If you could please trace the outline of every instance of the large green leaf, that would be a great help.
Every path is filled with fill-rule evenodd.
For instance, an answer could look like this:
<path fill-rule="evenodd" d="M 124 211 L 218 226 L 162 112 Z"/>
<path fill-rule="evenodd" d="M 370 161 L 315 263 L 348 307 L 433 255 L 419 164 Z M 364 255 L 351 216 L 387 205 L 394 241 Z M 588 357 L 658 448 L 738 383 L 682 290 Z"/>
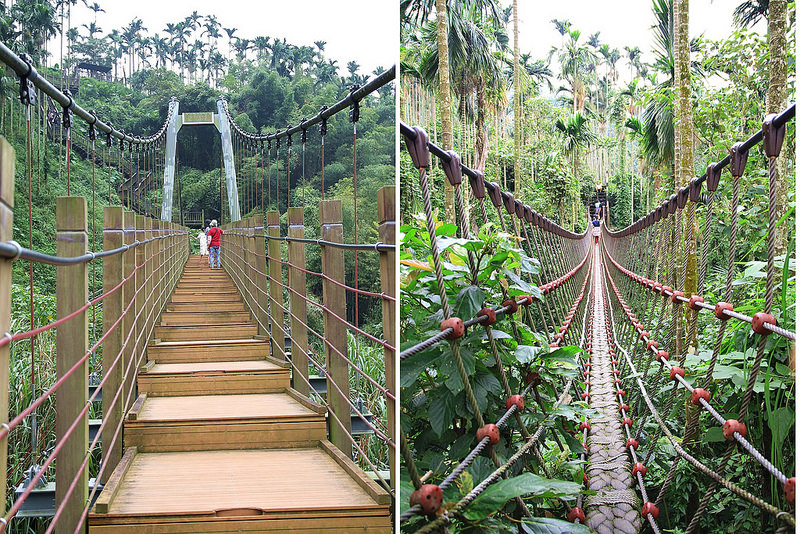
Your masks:
<path fill-rule="evenodd" d="M 483 303 L 485 299 L 485 292 L 480 288 L 476 286 L 468 286 L 460 291 L 457 297 L 454 311 L 454 315 L 465 321 L 476 316 L 478 311 L 483 308 Z"/>
<path fill-rule="evenodd" d="M 773 439 L 776 443 L 783 444 L 783 442 L 789 434 L 794 422 L 794 410 L 790 409 L 787 407 L 781 407 L 771 412 L 769 419 L 769 425 L 773 435 Z"/>
<path fill-rule="evenodd" d="M 400 387 L 408 387 L 413 384 L 416 379 L 425 368 L 434 364 L 444 353 L 441 345 L 437 346 L 435 346 L 407 358 L 401 362 L 400 379 Z"/>
<path fill-rule="evenodd" d="M 440 437 L 448 430 L 455 414 L 454 406 L 455 402 L 454 397 L 447 388 L 440 387 L 433 396 L 431 403 L 428 409 L 428 413 L 433 431 Z"/>
<path fill-rule="evenodd" d="M 542 352 L 541 347 L 536 346 L 524 345 L 518 345 L 515 351 L 515 357 L 521 364 L 525 364 L 534 361 L 541 352 Z"/>
<path fill-rule="evenodd" d="M 526 531 L 535 534 L 590 534 L 588 527 L 582 524 L 571 523 L 563 520 L 543 517 L 534 517 L 532 518 L 523 518 L 523 523 Z"/>
<path fill-rule="evenodd" d="M 469 505 L 463 514 L 467 519 L 478 520 L 488 516 L 500 509 L 508 500 L 519 496 L 528 495 L 544 498 L 569 497 L 579 495 L 582 486 L 571 482 L 543 478 L 531 473 L 524 473 L 519 476 L 499 481 L 493 484 Z"/>

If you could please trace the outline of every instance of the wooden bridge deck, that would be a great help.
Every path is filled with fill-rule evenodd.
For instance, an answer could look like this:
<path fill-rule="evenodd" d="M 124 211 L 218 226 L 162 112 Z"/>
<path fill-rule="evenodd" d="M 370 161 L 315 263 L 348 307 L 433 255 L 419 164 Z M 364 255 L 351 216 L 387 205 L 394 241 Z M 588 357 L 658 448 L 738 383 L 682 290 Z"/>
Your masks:
<path fill-rule="evenodd" d="M 148 363 L 138 375 L 139 397 L 129 411 L 124 424 L 125 455 L 113 473 L 89 515 L 89 533 L 304 532 L 390 532 L 389 496 L 326 439 L 325 409 L 290 388 L 289 364 L 269 358 L 267 342 L 254 338 L 257 329 L 228 276 L 221 270 L 209 271 L 205 258 L 193 255 L 188 262 L 181 281 L 163 315 L 148 350 Z"/>

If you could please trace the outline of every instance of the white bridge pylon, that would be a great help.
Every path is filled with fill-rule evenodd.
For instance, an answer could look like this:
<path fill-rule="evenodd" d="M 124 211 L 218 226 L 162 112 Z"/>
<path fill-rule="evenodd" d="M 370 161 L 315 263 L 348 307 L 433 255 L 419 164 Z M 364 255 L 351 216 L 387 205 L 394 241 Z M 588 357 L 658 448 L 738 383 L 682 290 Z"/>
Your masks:
<path fill-rule="evenodd" d="M 237 221 L 241 219 L 238 195 L 238 191 L 230 129 L 230 125 L 223 107 L 223 99 L 217 101 L 217 113 L 212 112 L 188 113 L 179 114 L 179 102 L 173 97 L 174 104 L 171 108 L 171 112 L 167 128 L 165 157 L 163 195 L 161 215 L 161 220 L 172 221 L 172 213 L 176 160 L 177 135 L 182 126 L 199 125 L 214 125 L 220 134 L 226 180 L 226 188 L 228 200 L 230 221 Z"/>

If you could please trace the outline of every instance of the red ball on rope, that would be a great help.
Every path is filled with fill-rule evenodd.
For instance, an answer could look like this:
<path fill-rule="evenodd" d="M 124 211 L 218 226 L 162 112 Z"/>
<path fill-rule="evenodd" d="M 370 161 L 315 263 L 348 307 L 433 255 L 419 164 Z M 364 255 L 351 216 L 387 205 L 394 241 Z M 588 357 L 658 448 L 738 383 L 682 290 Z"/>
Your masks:
<path fill-rule="evenodd" d="M 500 437 L 500 432 L 498 428 L 495 424 L 487 424 L 482 427 L 478 429 L 476 434 L 478 442 L 482 441 L 486 437 L 488 437 L 491 445 L 498 444 Z"/>
<path fill-rule="evenodd" d="M 410 499 L 410 505 L 413 506 L 419 504 L 422 508 L 424 513 L 429 516 L 435 514 L 436 511 L 440 509 L 443 501 L 443 494 L 439 486 L 431 484 L 427 484 L 412 492 Z"/>
<path fill-rule="evenodd" d="M 567 518 L 568 522 L 574 523 L 576 519 L 581 523 L 585 523 L 585 515 L 583 511 L 580 507 L 575 507 L 568 513 Z"/>
<path fill-rule="evenodd" d="M 522 412 L 524 408 L 524 398 L 520 395 L 513 395 L 506 400 L 506 406 L 507 410 L 516 404 L 518 411 Z"/>
<path fill-rule="evenodd" d="M 640 472 L 644 477 L 646 474 L 647 470 L 646 466 L 642 463 L 641 462 L 637 462 L 634 466 L 632 472 L 633 476 L 637 476 L 635 475 Z"/>
<path fill-rule="evenodd" d="M 700 399 L 704 399 L 707 403 L 710 402 L 710 392 L 704 389 L 700 388 L 693 389 L 691 399 L 693 404 L 698 405 L 700 404 Z"/>
<path fill-rule="evenodd" d="M 479 311 L 477 315 L 478 317 L 483 316 L 488 317 L 483 320 L 481 324 L 487 326 L 494 324 L 496 321 L 496 312 L 492 308 L 484 307 Z"/>
<path fill-rule="evenodd" d="M 452 328 L 452 332 L 446 336 L 446 339 L 451 340 L 457 339 L 463 336 L 465 332 L 464 322 L 459 317 L 452 317 L 441 322 L 440 326 L 440 330 L 444 331 L 449 328 Z"/>
<path fill-rule="evenodd" d="M 737 432 L 743 437 L 747 436 L 746 435 L 746 428 L 745 424 L 733 419 L 728 419 L 723 425 L 723 435 L 726 440 L 734 440 L 733 434 Z"/>
<path fill-rule="evenodd" d="M 795 498 L 795 477 L 790 477 L 784 485 L 784 494 L 786 499 L 790 504 L 794 504 Z"/>
<path fill-rule="evenodd" d="M 643 507 L 641 514 L 642 517 L 647 517 L 647 514 L 652 515 L 653 519 L 657 519 L 659 514 L 659 509 L 653 502 L 647 502 Z"/>

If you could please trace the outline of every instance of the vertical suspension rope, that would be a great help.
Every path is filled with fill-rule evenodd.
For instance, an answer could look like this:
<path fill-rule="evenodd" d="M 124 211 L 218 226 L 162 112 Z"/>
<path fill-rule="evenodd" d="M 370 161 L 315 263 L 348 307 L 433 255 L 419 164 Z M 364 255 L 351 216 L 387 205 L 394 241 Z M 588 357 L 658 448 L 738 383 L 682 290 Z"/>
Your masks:
<path fill-rule="evenodd" d="M 322 200 L 325 200 L 325 137 L 327 133 L 327 118 L 323 118 L 319 127 L 319 131 L 321 138 L 321 184 Z M 328 106 L 324 105 L 321 108 L 320 113 L 326 110 Z"/>
<path fill-rule="evenodd" d="M 72 100 L 68 90 L 64 92 L 69 98 L 69 104 L 63 108 L 62 117 L 62 124 L 66 132 L 66 158 L 67 190 L 67 196 L 71 196 L 71 174 L 70 176 L 71 145 L 72 111 L 68 108 L 72 104 Z M 28 116 L 28 122 L 30 122 L 30 116 Z"/>
<path fill-rule="evenodd" d="M 305 158 L 306 152 L 307 130 L 303 127 L 301 136 L 302 146 L 302 206 L 304 212 L 305 210 Z M 307 119 L 303 118 L 304 123 Z"/>
<path fill-rule="evenodd" d="M 287 135 L 287 169 L 286 173 L 287 185 L 287 213 L 289 208 L 291 205 L 291 161 L 292 143 L 292 139 L 291 135 Z"/>
<path fill-rule="evenodd" d="M 28 178 L 28 214 L 29 236 L 29 248 L 33 251 L 32 234 L 32 167 L 31 163 L 32 157 L 31 126 L 31 107 L 34 103 L 34 98 L 29 93 L 28 81 L 25 77 L 22 82 L 28 92 L 29 97 L 22 96 L 22 86 L 21 89 L 22 103 L 25 107 L 26 115 L 26 166 Z M 33 288 L 34 270 L 33 261 L 29 259 L 29 328 L 34 329 L 34 301 Z M 36 398 L 35 348 L 37 336 L 33 336 L 30 340 L 31 389 L 32 398 Z M 31 413 L 31 428 L 32 436 L 30 453 L 34 456 L 37 440 L 36 430 L 37 424 L 37 410 Z"/>
<path fill-rule="evenodd" d="M 267 139 L 267 180 L 268 196 L 268 200 L 270 209 L 272 205 L 271 184 L 271 153 L 272 143 L 271 139 Z"/>

